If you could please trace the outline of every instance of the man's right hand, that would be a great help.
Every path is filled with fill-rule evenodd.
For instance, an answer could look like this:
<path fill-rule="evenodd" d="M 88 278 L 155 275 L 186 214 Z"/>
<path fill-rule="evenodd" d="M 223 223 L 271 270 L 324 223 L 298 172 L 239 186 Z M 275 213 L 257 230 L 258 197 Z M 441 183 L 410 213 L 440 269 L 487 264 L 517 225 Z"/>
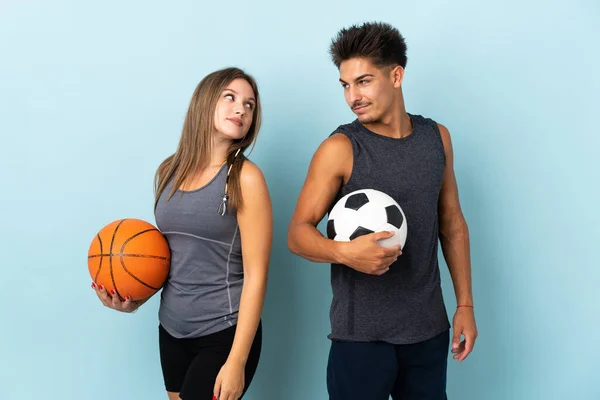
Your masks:
<path fill-rule="evenodd" d="M 381 246 L 377 241 L 394 236 L 394 232 L 385 231 L 373 233 L 359 237 L 349 242 L 339 242 L 340 253 L 340 257 L 343 264 L 360 272 L 373 275 L 382 275 L 388 271 L 391 264 L 395 262 L 402 253 L 400 246 L 396 246 L 388 248 Z"/>

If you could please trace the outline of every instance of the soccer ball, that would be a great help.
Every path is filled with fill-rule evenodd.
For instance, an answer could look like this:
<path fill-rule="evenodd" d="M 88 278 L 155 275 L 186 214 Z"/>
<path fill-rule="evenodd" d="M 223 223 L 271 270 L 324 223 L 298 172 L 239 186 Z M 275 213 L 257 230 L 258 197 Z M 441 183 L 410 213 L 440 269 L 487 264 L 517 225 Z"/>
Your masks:
<path fill-rule="evenodd" d="M 328 238 L 338 241 L 350 241 L 358 237 L 375 232 L 391 231 L 396 234 L 389 238 L 380 240 L 379 244 L 384 247 L 391 247 L 399 245 L 403 248 L 407 237 L 407 222 L 403 211 L 394 199 L 383 192 L 372 189 L 364 189 L 352 192 L 344 196 L 335 204 L 328 217 L 327 230 Z"/>

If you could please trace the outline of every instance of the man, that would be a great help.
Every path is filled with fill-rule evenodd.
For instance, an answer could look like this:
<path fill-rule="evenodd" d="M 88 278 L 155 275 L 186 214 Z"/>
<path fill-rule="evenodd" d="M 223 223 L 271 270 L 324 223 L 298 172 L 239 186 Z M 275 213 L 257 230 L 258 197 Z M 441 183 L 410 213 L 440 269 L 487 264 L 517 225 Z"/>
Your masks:
<path fill-rule="evenodd" d="M 407 60 L 405 40 L 395 27 L 380 23 L 366 23 L 341 30 L 331 44 L 330 52 L 339 73 L 346 101 L 358 118 L 352 123 L 340 126 L 320 146 L 314 155 L 288 231 L 288 246 L 292 252 L 314 262 L 331 263 L 332 303 L 330 312 L 332 341 L 327 369 L 327 383 L 330 399 L 345 400 L 413 399 L 441 400 L 446 398 L 446 375 L 450 328 L 442 295 L 437 255 L 439 239 L 453 282 L 458 306 L 453 321 L 452 352 L 456 360 L 463 361 L 472 350 L 477 333 L 473 309 L 468 229 L 461 210 L 453 166 L 453 156 L 450 134 L 444 126 L 424 117 L 406 113 L 402 90 L 402 83 Z M 403 209 L 408 225 L 408 235 L 404 248 L 384 248 L 377 241 L 393 236 L 392 232 L 379 232 L 361 236 L 349 242 L 337 242 L 324 237 L 315 227 L 342 196 L 359 189 L 376 189 L 393 197 Z"/>

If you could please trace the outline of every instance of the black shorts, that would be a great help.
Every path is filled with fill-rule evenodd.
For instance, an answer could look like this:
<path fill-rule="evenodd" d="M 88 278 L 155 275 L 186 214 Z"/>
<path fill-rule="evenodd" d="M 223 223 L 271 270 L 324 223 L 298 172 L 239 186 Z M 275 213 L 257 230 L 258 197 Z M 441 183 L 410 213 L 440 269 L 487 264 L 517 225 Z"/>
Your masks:
<path fill-rule="evenodd" d="M 220 370 L 226 361 L 233 343 L 236 326 L 211 334 L 197 338 L 185 339 L 174 338 L 159 324 L 159 343 L 161 364 L 166 391 L 180 393 L 181 400 L 212 400 L 215 381 Z M 245 393 L 253 378 L 259 361 L 262 342 L 262 327 L 260 323 L 246 363 L 244 393 Z"/>

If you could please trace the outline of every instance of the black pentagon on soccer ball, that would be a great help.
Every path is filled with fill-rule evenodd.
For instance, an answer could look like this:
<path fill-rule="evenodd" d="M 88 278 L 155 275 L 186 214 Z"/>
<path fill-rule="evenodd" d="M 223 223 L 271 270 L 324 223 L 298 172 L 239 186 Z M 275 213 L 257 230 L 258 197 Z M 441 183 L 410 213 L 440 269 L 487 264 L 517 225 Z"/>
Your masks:
<path fill-rule="evenodd" d="M 345 204 L 345 208 L 356 210 L 360 209 L 361 207 L 369 202 L 369 200 L 365 193 L 357 193 L 353 195 L 352 195 L 346 200 Z"/>
<path fill-rule="evenodd" d="M 327 227 L 327 237 L 330 239 L 334 239 L 336 235 L 336 233 L 334 225 L 334 220 L 328 220 Z"/>
<path fill-rule="evenodd" d="M 387 222 L 390 224 L 394 226 L 398 229 L 400 228 L 403 222 L 403 216 L 399 208 L 395 205 L 391 205 L 387 207 L 386 206 Z"/>
<path fill-rule="evenodd" d="M 352 240 L 353 240 L 358 237 L 372 233 L 373 233 L 373 231 L 363 227 L 359 226 L 352 234 L 349 239 Z"/>

